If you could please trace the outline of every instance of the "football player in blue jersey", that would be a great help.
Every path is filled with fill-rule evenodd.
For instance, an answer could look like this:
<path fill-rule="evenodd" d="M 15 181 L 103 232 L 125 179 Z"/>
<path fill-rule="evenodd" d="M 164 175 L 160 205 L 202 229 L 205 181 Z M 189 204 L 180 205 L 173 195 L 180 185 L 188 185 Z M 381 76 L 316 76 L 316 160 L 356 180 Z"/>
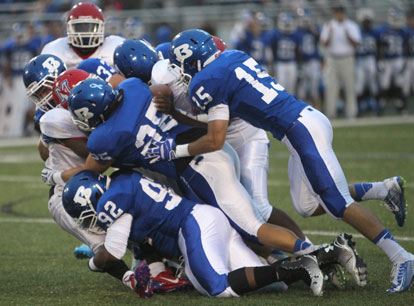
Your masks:
<path fill-rule="evenodd" d="M 152 100 L 170 96 L 171 92 L 167 86 L 160 85 L 148 87 L 139 79 L 131 78 L 122 82 L 115 90 L 101 80 L 87 80 L 77 85 L 71 92 L 69 99 L 69 107 L 77 124 L 81 129 L 91 132 L 88 141 L 89 156 L 84 167 L 72 170 L 88 169 L 101 173 L 111 166 L 120 167 L 142 167 L 157 172 L 174 179 L 180 178 L 180 184 L 187 197 L 194 199 L 200 198 L 205 202 L 221 208 L 229 218 L 233 226 L 237 228 L 246 239 L 288 252 L 298 254 L 308 253 L 319 247 L 311 245 L 284 228 L 265 223 L 255 210 L 250 197 L 237 179 L 232 157 L 230 148 L 208 154 L 171 161 L 163 161 L 157 156 L 147 160 L 150 151 L 160 144 L 186 142 L 190 139 L 197 139 L 206 132 L 178 124 L 173 118 L 157 111 Z M 346 240 L 346 246 L 341 250 L 353 259 L 350 263 L 340 262 L 360 286 L 365 284 L 365 266 L 356 259 L 358 255 L 353 251 L 351 240 Z"/>
<path fill-rule="evenodd" d="M 332 147 L 332 127 L 326 116 L 289 93 L 260 67 L 255 60 L 243 52 L 235 50 L 228 50 L 219 54 L 210 34 L 200 30 L 187 30 L 179 34 L 173 39 L 169 56 L 170 62 L 181 68 L 191 81 L 189 91 L 191 101 L 202 111 L 208 114 L 208 129 L 207 134 L 193 142 L 179 145 L 169 142 L 149 149 L 150 153 L 157 154 L 162 160 L 170 160 L 215 151 L 223 146 L 229 119 L 239 117 L 255 126 L 271 132 L 274 137 L 284 143 L 292 153 L 289 163 L 291 187 L 291 193 L 296 210 L 303 216 L 313 216 L 327 213 L 335 219 L 342 219 L 378 246 L 389 258 L 394 265 L 392 272 L 392 286 L 387 292 L 400 292 L 408 289 L 414 274 L 414 255 L 408 252 L 393 238 L 391 234 L 369 210 L 358 203 L 351 197 L 345 176 Z M 404 208 L 396 206 L 400 212 Z M 397 205 L 403 202 L 396 201 Z"/>
<path fill-rule="evenodd" d="M 36 37 L 31 36 L 27 25 L 22 23 L 15 23 L 12 27 L 12 35 L 6 41 L 2 47 L 4 68 L 3 66 L 3 72 L 5 80 L 3 90 L 3 97 L 4 109 L 8 109 L 8 115 L 1 119 L 6 127 L 7 135 L 3 136 L 14 137 L 21 137 L 25 132 L 30 133 L 30 125 L 32 121 L 34 110 L 31 104 L 25 95 L 25 90 L 24 85 L 21 80 L 24 68 L 31 58 L 37 55 L 41 46 L 41 41 Z"/>
<path fill-rule="evenodd" d="M 298 71 L 297 62 L 301 38 L 300 34 L 297 30 L 297 22 L 292 13 L 283 12 L 279 14 L 278 19 L 277 28 L 270 34 L 270 45 L 273 51 L 274 69 L 275 74 L 278 78 L 279 83 L 286 88 L 290 92 L 296 93 L 297 71 Z"/>
<path fill-rule="evenodd" d="M 407 11 L 406 16 L 406 25 L 405 29 L 407 37 L 406 58 L 406 73 L 404 85 L 404 96 L 408 97 L 414 95 L 414 8 L 412 8 Z"/>
<path fill-rule="evenodd" d="M 387 23 L 379 28 L 378 41 L 378 56 L 379 78 L 381 101 L 381 107 L 385 107 L 386 102 L 386 98 L 395 98 L 395 108 L 400 112 L 406 109 L 407 100 L 403 92 L 405 78 L 404 80 L 406 66 L 405 59 L 405 54 L 407 39 L 407 34 L 403 28 L 405 20 L 405 17 L 402 10 L 398 8 L 391 8 L 388 12 L 387 19 Z"/>
<path fill-rule="evenodd" d="M 357 13 L 357 19 L 360 24 L 362 40 L 356 51 L 356 69 L 355 88 L 358 100 L 358 111 L 359 115 L 362 115 L 364 111 L 371 110 L 379 111 L 379 105 L 377 105 L 378 91 L 377 64 L 377 46 L 378 34 L 377 30 L 373 28 L 374 14 L 373 10 L 369 8 L 360 8 Z"/>
<path fill-rule="evenodd" d="M 165 186 L 136 172 L 122 170 L 112 174 L 110 178 L 101 176 L 91 171 L 81 171 L 69 180 L 64 189 L 63 201 L 66 211 L 83 227 L 92 229 L 100 228 L 106 231 L 105 244 L 88 263 L 92 271 L 104 271 L 109 267 L 119 264 L 126 251 L 128 241 L 139 243 L 147 239 L 151 242 L 152 246 L 170 257 L 184 256 L 185 273 L 193 285 L 201 294 L 216 297 L 236 297 L 275 282 L 283 281 L 289 284 L 298 280 L 304 280 L 310 287 L 314 295 L 322 295 L 323 276 L 318 266 L 318 262 L 324 264 L 337 260 L 337 254 L 329 249 L 338 249 L 338 245 L 345 243 L 346 235 L 340 235 L 334 243 L 317 251 L 312 255 L 306 255 L 293 259 L 287 259 L 265 266 L 260 260 L 243 242 L 240 235 L 232 228 L 224 214 L 217 208 L 184 199 Z M 151 297 L 147 276 L 140 284 L 143 297 Z M 133 274 L 125 267 L 124 277 Z"/>
<path fill-rule="evenodd" d="M 313 18 L 308 9 L 298 10 L 298 29 L 300 37 L 299 60 L 301 66 L 298 75 L 297 96 L 301 99 L 309 98 L 313 107 L 321 109 L 320 86 L 322 77 L 321 64 L 321 56 L 319 50 L 318 44 L 320 33 L 320 28 L 314 23 Z"/>
<path fill-rule="evenodd" d="M 233 35 L 232 44 L 234 49 L 242 50 L 251 56 L 261 65 L 267 69 L 271 69 L 272 59 L 271 48 L 270 50 L 268 38 L 269 36 L 270 21 L 269 17 L 263 12 L 246 12 L 245 16 L 243 16 L 244 21 L 243 24 L 243 28 L 238 29 L 236 24 Z"/>

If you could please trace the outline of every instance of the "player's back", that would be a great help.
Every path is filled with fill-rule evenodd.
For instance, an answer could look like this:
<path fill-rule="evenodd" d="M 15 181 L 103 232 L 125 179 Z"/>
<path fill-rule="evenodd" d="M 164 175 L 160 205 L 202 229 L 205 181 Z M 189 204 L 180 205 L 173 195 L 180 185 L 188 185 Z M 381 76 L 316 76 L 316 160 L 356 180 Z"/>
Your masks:
<path fill-rule="evenodd" d="M 88 141 L 88 150 L 95 159 L 103 161 L 111 159 L 114 159 L 114 166 L 138 166 L 148 168 L 154 171 L 160 172 L 171 177 L 176 177 L 176 173 L 174 165 L 170 162 L 159 162 L 154 164 L 150 164 L 148 159 L 144 158 L 145 154 L 153 139 L 159 141 L 165 140 L 167 136 L 163 132 L 177 125 L 177 122 L 169 116 L 156 111 L 154 104 L 151 103 L 152 97 L 149 87 L 140 80 L 136 78 L 129 78 L 121 83 L 116 89 L 123 91 L 123 99 L 120 105 L 110 116 L 108 120 L 98 126 L 90 135 Z"/>
<path fill-rule="evenodd" d="M 357 49 L 357 56 L 360 57 L 375 56 L 377 52 L 377 45 L 378 33 L 375 29 L 371 29 L 369 30 L 361 30 L 361 43 Z"/>
<path fill-rule="evenodd" d="M 271 42 L 274 54 L 275 61 L 288 62 L 296 61 L 296 49 L 298 48 L 300 41 L 300 35 L 298 31 L 293 32 L 288 34 L 275 30 L 272 35 Z"/>
<path fill-rule="evenodd" d="M 379 41 L 381 48 L 381 52 L 382 56 L 386 59 L 390 59 L 402 57 L 404 53 L 404 47 L 406 36 L 406 32 L 402 29 L 394 29 L 387 25 L 383 25 L 379 30 Z"/>
<path fill-rule="evenodd" d="M 305 29 L 301 29 L 298 33 L 299 33 L 298 36 L 300 36 L 300 49 L 303 61 L 308 61 L 314 59 L 319 59 L 320 57 L 318 46 L 318 40 L 314 33 L 313 33 L 309 30 Z"/>
<path fill-rule="evenodd" d="M 140 242 L 147 237 L 152 238 L 156 243 L 155 248 L 168 252 L 166 254 L 177 255 L 178 250 L 177 239 L 179 230 L 183 221 L 191 212 L 195 204 L 196 204 L 177 195 L 170 189 L 163 185 L 132 171 L 119 171 L 111 175 L 111 181 L 110 188 L 104 194 L 98 204 L 97 213 L 103 212 L 110 216 L 111 209 L 119 212 L 131 214 L 133 218 L 129 240 Z M 108 205 L 108 200 L 116 206 L 117 210 Z M 107 226 L 112 222 L 111 218 L 103 226 Z"/>
<path fill-rule="evenodd" d="M 40 127 L 42 135 L 42 140 L 49 150 L 49 157 L 45 163 L 47 167 L 56 171 L 62 171 L 83 165 L 86 159 L 79 156 L 69 148 L 63 145 L 59 140 L 68 139 L 86 139 L 87 137 L 83 132 L 79 130 L 73 122 L 69 111 L 62 108 L 56 108 L 51 110 L 50 110 L 43 115 L 40 120 Z"/>
<path fill-rule="evenodd" d="M 245 120 L 255 126 L 272 132 L 277 139 L 281 139 L 294 120 L 298 117 L 301 110 L 308 105 L 302 101 L 298 100 L 292 95 L 286 92 L 282 86 L 275 81 L 263 68 L 259 66 L 255 60 L 243 52 L 235 50 L 229 50 L 223 52 L 220 56 L 194 76 L 191 82 L 189 94 L 192 101 L 195 105 L 203 111 L 207 112 L 209 108 L 219 104 L 228 104 L 230 111 L 230 118 L 239 117 Z"/>

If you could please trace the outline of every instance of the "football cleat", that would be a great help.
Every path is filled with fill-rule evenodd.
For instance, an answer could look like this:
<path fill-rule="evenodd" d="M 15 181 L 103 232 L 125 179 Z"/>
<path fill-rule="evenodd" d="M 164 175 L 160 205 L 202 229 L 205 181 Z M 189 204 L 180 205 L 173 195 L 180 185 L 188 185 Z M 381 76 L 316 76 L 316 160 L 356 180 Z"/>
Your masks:
<path fill-rule="evenodd" d="M 187 289 L 192 287 L 191 283 L 185 279 L 174 276 L 172 270 L 168 268 L 168 269 L 160 273 L 156 276 L 151 278 L 151 289 L 155 292 L 159 293 L 160 292 L 166 292 L 179 291 Z"/>
<path fill-rule="evenodd" d="M 414 280 L 414 255 L 410 253 L 410 259 L 404 262 L 394 264 L 391 273 L 391 277 L 392 287 L 386 291 L 389 293 L 394 293 L 403 292 L 409 289 Z"/>
<path fill-rule="evenodd" d="M 148 263 L 142 262 L 141 263 L 135 270 L 134 273 L 135 282 L 134 287 L 134 291 L 139 294 L 141 298 L 149 298 L 153 296 L 153 292 L 151 287 L 150 274 L 150 269 L 147 264 Z"/>
<path fill-rule="evenodd" d="M 79 259 L 81 259 L 92 258 L 94 255 L 93 251 L 85 244 L 83 244 L 80 246 L 75 248 L 74 251 L 74 256 Z"/>
<path fill-rule="evenodd" d="M 295 274 L 309 286 L 315 296 L 322 296 L 323 292 L 323 282 L 324 280 L 322 272 L 319 267 L 318 262 L 315 256 L 311 255 L 304 255 L 298 257 L 293 261 L 288 260 L 284 260 L 280 264 L 280 268 L 290 271 Z"/>
<path fill-rule="evenodd" d="M 394 214 L 398 225 L 401 227 L 403 227 L 406 216 L 406 201 L 404 193 L 406 184 L 406 182 L 404 178 L 400 176 L 397 176 L 392 178 L 386 179 L 384 182 L 388 191 L 388 193 L 383 202 L 386 207 Z"/>
<path fill-rule="evenodd" d="M 352 276 L 356 283 L 360 286 L 365 286 L 367 283 L 367 272 L 366 265 L 358 253 L 355 248 L 355 242 L 351 241 L 352 236 L 345 233 L 341 233 L 335 240 L 331 246 L 330 244 L 327 248 L 332 248 L 338 263 Z"/>
<path fill-rule="evenodd" d="M 321 271 L 324 273 L 324 280 L 326 281 L 330 281 L 330 282 L 335 288 L 340 289 L 345 289 L 346 283 L 346 279 L 345 272 L 342 266 L 338 264 L 332 264 L 334 265 L 330 265 Z"/>

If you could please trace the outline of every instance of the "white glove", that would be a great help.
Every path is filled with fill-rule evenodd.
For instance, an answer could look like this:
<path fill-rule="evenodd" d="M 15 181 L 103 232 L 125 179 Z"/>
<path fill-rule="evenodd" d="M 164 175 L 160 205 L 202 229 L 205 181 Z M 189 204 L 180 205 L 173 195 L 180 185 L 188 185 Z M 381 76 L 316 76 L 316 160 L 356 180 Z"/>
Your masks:
<path fill-rule="evenodd" d="M 46 167 L 42 170 L 41 175 L 42 181 L 46 184 L 50 186 L 58 185 L 64 185 L 65 183 L 62 178 L 61 176 L 62 172 L 56 171 L 53 170 L 47 167 Z"/>

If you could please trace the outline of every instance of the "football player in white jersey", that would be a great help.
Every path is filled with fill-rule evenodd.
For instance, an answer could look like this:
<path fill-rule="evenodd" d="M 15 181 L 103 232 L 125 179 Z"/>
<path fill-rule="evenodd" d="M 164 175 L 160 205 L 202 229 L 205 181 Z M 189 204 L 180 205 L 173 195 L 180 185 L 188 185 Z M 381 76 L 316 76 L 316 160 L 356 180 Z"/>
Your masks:
<path fill-rule="evenodd" d="M 114 35 L 105 36 L 104 18 L 101 9 L 92 3 L 84 2 L 80 2 L 72 7 L 67 18 L 67 36 L 55 40 L 46 44 L 40 54 L 51 54 L 59 57 L 65 64 L 68 70 L 75 68 L 84 60 L 90 58 L 98 58 L 104 60 L 109 66 L 113 66 L 113 55 L 114 49 L 125 39 L 121 37 Z M 82 257 L 90 251 L 83 245 L 75 249 L 75 254 L 79 254 Z"/>
<path fill-rule="evenodd" d="M 125 39 L 119 36 L 113 35 L 105 37 L 104 32 L 104 18 L 100 8 L 92 3 L 82 2 L 75 5 L 68 14 L 67 23 L 67 36 L 55 40 L 45 45 L 41 53 L 44 54 L 52 54 L 60 57 L 67 67 L 69 69 L 75 68 L 83 60 L 89 58 L 98 58 L 103 60 L 113 67 L 113 55 L 114 49 Z"/>

